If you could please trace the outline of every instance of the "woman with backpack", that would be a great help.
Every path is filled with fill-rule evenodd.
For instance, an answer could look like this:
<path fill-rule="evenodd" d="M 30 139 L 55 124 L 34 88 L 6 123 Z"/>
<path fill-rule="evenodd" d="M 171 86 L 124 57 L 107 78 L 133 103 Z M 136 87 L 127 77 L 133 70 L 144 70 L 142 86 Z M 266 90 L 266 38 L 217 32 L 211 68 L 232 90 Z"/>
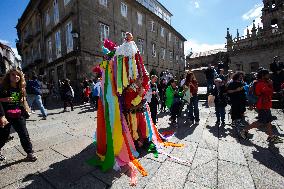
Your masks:
<path fill-rule="evenodd" d="M 263 124 L 266 128 L 266 133 L 268 136 L 267 141 L 270 143 L 282 143 L 283 141 L 279 136 L 273 135 L 272 126 L 271 121 L 272 123 L 273 117 L 271 113 L 272 104 L 273 88 L 273 83 L 271 79 L 270 81 L 270 75 L 268 70 L 263 69 L 258 72 L 257 77 L 257 82 L 255 88 L 255 93 L 258 97 L 256 105 L 256 107 L 258 114 L 258 120 L 249 125 L 249 126 L 241 131 L 240 134 L 243 139 L 247 139 L 248 132 L 250 129 L 257 128 L 261 127 Z"/>
<path fill-rule="evenodd" d="M 7 159 L 1 153 L 1 149 L 5 144 L 9 138 L 11 126 L 12 126 L 19 136 L 21 144 L 24 150 L 27 154 L 26 160 L 30 161 L 36 161 L 37 157 L 33 153 L 32 144 L 30 140 L 26 125 L 26 119 L 29 115 L 27 109 L 28 109 L 26 101 L 26 89 L 25 91 L 26 83 L 23 74 L 20 70 L 16 69 L 11 69 L 5 76 L 1 85 L 0 94 L 0 161 Z"/>

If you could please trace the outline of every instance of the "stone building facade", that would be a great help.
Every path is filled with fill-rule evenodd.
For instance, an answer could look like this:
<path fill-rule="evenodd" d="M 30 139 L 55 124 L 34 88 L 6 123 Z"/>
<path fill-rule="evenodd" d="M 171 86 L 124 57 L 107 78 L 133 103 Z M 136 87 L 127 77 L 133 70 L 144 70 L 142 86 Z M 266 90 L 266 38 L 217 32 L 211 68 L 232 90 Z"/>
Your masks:
<path fill-rule="evenodd" d="M 3 77 L 9 69 L 14 68 L 21 68 L 21 62 L 16 56 L 12 49 L 12 48 L 5 44 L 0 43 L 0 77 Z"/>
<path fill-rule="evenodd" d="M 280 56 L 280 60 L 284 62 L 284 0 L 263 0 L 264 7 L 262 10 L 262 15 L 261 19 L 263 24 L 263 27 L 256 26 L 253 22 L 253 27 L 251 31 L 247 30 L 247 36 L 240 37 L 237 31 L 237 35 L 234 39 L 228 29 L 227 32 L 227 50 L 229 54 L 230 60 L 229 68 L 233 70 L 239 70 L 243 71 L 247 73 L 255 72 L 259 67 L 263 67 L 269 69 L 269 64 L 273 62 L 273 57 Z"/>
<path fill-rule="evenodd" d="M 185 67 L 184 50 L 184 43 L 186 39 L 171 26 L 170 21 L 172 14 L 162 5 L 156 0 L 48 0 L 31 0 L 19 21 L 17 25 L 18 35 L 19 40 L 17 46 L 19 52 L 23 60 L 23 69 L 26 71 L 34 71 L 41 75 L 45 75 L 48 79 L 56 84 L 58 80 L 68 77 L 75 86 L 76 81 L 80 81 L 85 77 L 92 78 L 92 68 L 102 61 L 102 55 L 101 49 L 104 39 L 108 38 L 114 41 L 118 44 L 122 44 L 125 32 L 129 31 L 133 33 L 134 39 L 143 57 L 145 65 L 149 72 L 153 70 L 159 73 L 166 69 L 175 74 L 183 73 Z"/>
<path fill-rule="evenodd" d="M 227 30 L 227 35 L 226 52 L 215 51 L 217 53 L 208 53 L 208 55 L 201 53 L 197 53 L 197 57 L 192 54 L 187 56 L 187 67 L 190 68 L 202 67 L 210 63 L 214 65 L 218 64 L 218 61 L 221 61 L 227 65 L 228 65 L 228 69 L 235 71 L 243 71 L 248 74 L 257 70 L 257 68 L 262 67 L 269 69 L 269 64 L 273 62 L 273 57 L 280 56 L 280 61 L 284 62 L 284 0 L 263 0 L 264 7 L 262 10 L 262 14 L 261 19 L 264 27 L 257 26 L 253 22 L 253 27 L 251 31 L 247 30 L 247 35 L 241 37 L 238 31 L 236 37 L 234 37 L 230 34 L 229 27 Z"/>

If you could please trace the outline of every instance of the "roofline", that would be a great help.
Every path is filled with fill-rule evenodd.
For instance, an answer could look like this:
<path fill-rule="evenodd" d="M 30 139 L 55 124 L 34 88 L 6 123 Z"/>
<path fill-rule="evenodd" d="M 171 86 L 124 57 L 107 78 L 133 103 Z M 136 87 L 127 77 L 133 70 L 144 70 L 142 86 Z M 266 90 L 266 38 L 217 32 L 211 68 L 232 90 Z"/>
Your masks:
<path fill-rule="evenodd" d="M 27 15 L 29 11 L 32 7 L 32 1 L 34 0 L 30 0 L 24 11 L 21 16 L 18 20 L 18 22 L 16 26 L 17 29 L 23 21 L 24 19 Z"/>
<path fill-rule="evenodd" d="M 159 2 L 159 0 L 156 0 L 156 2 L 164 8 L 170 15 L 170 16 L 174 16 L 173 15 L 164 5 Z"/>
<path fill-rule="evenodd" d="M 177 34 L 184 42 L 188 40 L 181 34 L 172 26 L 164 20 L 154 13 L 141 4 L 135 0 L 134 3 L 136 3 L 140 6 L 142 7 L 151 14 L 152 14 L 162 21 L 164 22 L 162 23 L 165 23 L 170 29 L 174 30 Z"/>

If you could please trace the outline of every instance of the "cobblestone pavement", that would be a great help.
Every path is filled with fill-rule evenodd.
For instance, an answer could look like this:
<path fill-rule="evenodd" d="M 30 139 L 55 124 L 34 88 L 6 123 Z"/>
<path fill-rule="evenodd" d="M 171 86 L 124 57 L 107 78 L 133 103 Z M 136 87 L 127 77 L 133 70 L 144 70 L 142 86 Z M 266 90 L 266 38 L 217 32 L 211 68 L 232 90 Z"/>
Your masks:
<path fill-rule="evenodd" d="M 175 189 L 182 188 L 266 188 L 284 188 L 284 144 L 269 146 L 266 141 L 267 137 L 263 131 L 251 130 L 251 139 L 246 141 L 239 140 L 235 130 L 229 124 L 224 127 L 215 126 L 214 108 L 204 108 L 200 103 L 200 110 L 201 120 L 199 125 L 189 125 L 184 118 L 180 119 L 178 128 L 169 125 L 168 114 L 159 114 L 158 128 L 161 132 L 171 130 L 177 132 L 171 141 L 185 144 L 185 148 L 168 148 L 164 151 L 174 157 L 188 161 L 184 163 L 160 154 L 158 158 L 154 158 L 153 154 L 147 154 L 140 158 L 140 162 L 148 172 L 149 176 L 145 177 L 139 176 L 137 188 L 171 188 Z M 130 188 L 129 183 L 128 170 L 123 168 L 121 172 L 110 171 L 106 173 L 101 172 L 98 168 L 87 165 L 86 161 L 94 156 L 95 150 L 92 140 L 95 129 L 96 112 L 88 105 L 76 106 L 75 111 L 62 113 L 62 109 L 49 110 L 48 120 L 41 120 L 34 113 L 27 124 L 36 153 L 39 158 L 37 162 L 31 163 L 24 161 L 25 154 L 15 133 L 11 134 L 16 137 L 4 147 L 3 152 L 7 157 L 6 162 L 1 162 L 0 173 L 0 188 L 43 188 Z M 272 110 L 279 119 L 273 122 L 275 126 L 274 132 L 284 138 L 284 115 L 280 111 Z M 247 119 L 251 122 L 256 115 L 253 111 L 247 111 Z"/>

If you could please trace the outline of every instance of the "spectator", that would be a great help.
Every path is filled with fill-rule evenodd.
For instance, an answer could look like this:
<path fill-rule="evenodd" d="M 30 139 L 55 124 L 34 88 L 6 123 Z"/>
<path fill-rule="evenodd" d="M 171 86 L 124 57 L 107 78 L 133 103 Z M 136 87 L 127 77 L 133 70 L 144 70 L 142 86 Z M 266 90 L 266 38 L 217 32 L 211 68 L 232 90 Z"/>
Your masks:
<path fill-rule="evenodd" d="M 37 104 L 40 109 L 42 115 L 44 120 L 46 120 L 47 116 L 47 111 L 46 111 L 44 106 L 42 102 L 42 90 L 39 82 L 37 76 L 33 75 L 35 76 L 32 76 L 32 80 L 27 81 L 26 91 L 27 93 L 27 97 L 28 103 L 30 107 L 32 106 L 34 102 Z"/>
<path fill-rule="evenodd" d="M 227 92 L 230 99 L 231 111 L 232 122 L 232 126 L 236 126 L 236 125 L 244 127 L 243 121 L 244 113 L 246 110 L 246 97 L 245 90 L 243 84 L 243 74 L 242 72 L 238 72 L 234 74 L 232 78 L 232 82 L 229 83 L 227 88 Z"/>
<path fill-rule="evenodd" d="M 158 86 L 159 90 L 159 94 L 161 105 L 161 109 L 159 110 L 164 111 L 165 111 L 166 106 L 165 104 L 166 98 L 165 94 L 167 85 L 166 79 L 163 79 L 160 81 L 160 85 Z"/>
<path fill-rule="evenodd" d="M 213 89 L 214 81 L 216 74 L 216 70 L 213 68 L 212 68 L 211 64 L 208 64 L 208 67 L 205 71 L 206 78 L 207 82 L 207 93 L 209 94 L 212 89 Z"/>
<path fill-rule="evenodd" d="M 215 98 L 214 102 L 215 104 L 215 110 L 217 121 L 216 120 L 216 125 L 219 125 L 221 120 L 222 122 L 222 126 L 225 126 L 225 115 L 226 113 L 225 108 L 227 105 L 226 87 L 225 86 L 222 79 L 221 78 L 217 78 L 216 80 L 215 78 L 215 86 L 213 90 L 212 94 Z"/>
<path fill-rule="evenodd" d="M 269 71 L 264 69 L 264 70 L 259 71 L 257 75 L 257 80 L 258 80 L 256 84 L 255 92 L 258 97 L 256 107 L 258 114 L 258 119 L 257 121 L 252 123 L 248 128 L 244 129 L 240 132 L 241 137 L 244 139 L 248 138 L 247 137 L 248 131 L 253 128 L 258 128 L 262 125 L 266 125 L 266 132 L 268 136 L 267 141 L 270 143 L 282 143 L 283 141 L 280 137 L 273 135 L 272 129 L 272 125 L 271 123 L 273 119 L 271 112 L 272 105 L 273 85 L 272 80 L 270 80 Z"/>
<path fill-rule="evenodd" d="M 36 161 L 37 157 L 33 153 L 32 143 L 31 143 L 26 125 L 26 118 L 28 114 L 27 109 L 29 108 L 25 105 L 26 99 L 25 80 L 23 74 L 20 70 L 16 69 L 11 69 L 5 76 L 3 80 L 0 91 L 0 162 L 6 159 L 4 155 L 2 155 L 1 150 L 9 138 L 11 126 L 12 126 L 19 136 L 21 144 L 24 150 L 27 154 L 27 161 Z"/>
<path fill-rule="evenodd" d="M 198 99 L 198 83 L 193 72 L 191 72 L 187 74 L 190 89 L 191 95 L 192 96 L 190 100 L 189 109 L 189 118 L 192 123 L 196 122 L 194 123 L 197 125 L 198 125 L 200 120 L 199 116 Z"/>
<path fill-rule="evenodd" d="M 172 79 L 169 81 L 169 85 L 166 90 L 166 106 L 170 109 L 171 115 L 170 120 L 173 124 L 177 124 L 176 119 L 180 109 L 180 107 L 182 103 L 180 99 L 181 98 L 179 94 L 178 95 L 178 90 L 176 82 L 177 82 L 176 80 Z"/>
<path fill-rule="evenodd" d="M 74 91 L 70 84 L 70 80 L 69 79 L 65 79 L 63 82 L 62 87 L 61 85 L 62 90 L 62 94 L 63 94 L 62 98 L 64 103 L 64 110 L 62 111 L 66 112 L 67 110 L 68 103 L 70 105 L 71 109 L 71 111 L 74 111 L 73 103 L 74 95 Z"/>
<path fill-rule="evenodd" d="M 155 126 L 157 123 L 157 113 L 159 101 L 159 93 L 158 88 L 156 83 L 158 78 L 156 75 L 152 75 L 151 77 L 151 81 L 149 83 L 149 87 L 150 87 L 145 97 L 149 105 L 151 113 L 151 117 Z"/>
<path fill-rule="evenodd" d="M 277 56 L 275 56 L 273 61 L 270 65 L 270 69 L 272 72 L 273 73 L 272 76 L 274 91 L 276 92 L 280 92 L 281 88 L 281 85 L 284 81 L 284 66 L 283 62 L 280 62 L 280 58 Z"/>
<path fill-rule="evenodd" d="M 94 97 L 93 97 L 94 99 L 95 107 L 97 110 L 98 106 L 98 100 L 101 94 L 101 78 L 98 78 L 96 81 L 96 83 L 94 87 L 94 94 L 93 92 Z"/>

